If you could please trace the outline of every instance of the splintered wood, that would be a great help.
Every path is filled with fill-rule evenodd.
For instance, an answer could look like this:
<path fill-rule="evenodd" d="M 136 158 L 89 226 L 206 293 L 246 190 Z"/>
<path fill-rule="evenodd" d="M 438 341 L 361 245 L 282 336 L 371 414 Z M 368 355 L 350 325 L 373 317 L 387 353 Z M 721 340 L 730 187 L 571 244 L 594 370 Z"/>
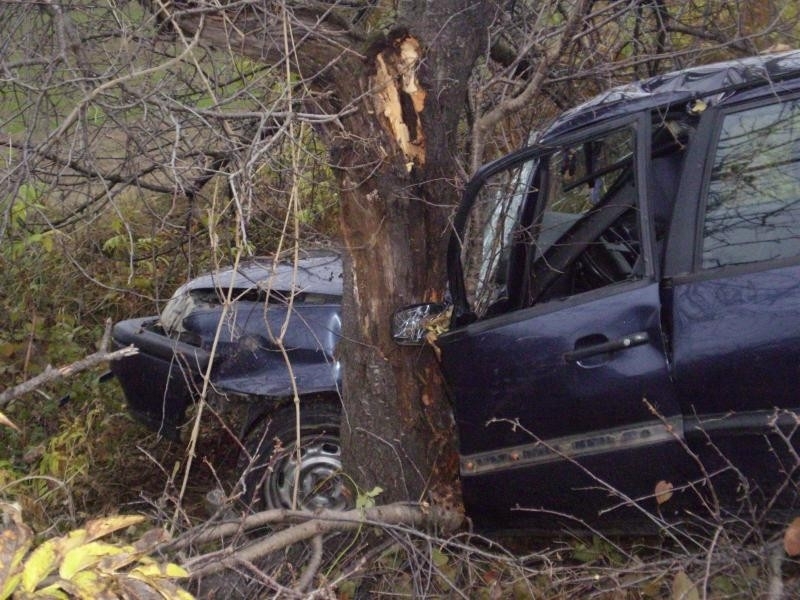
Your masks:
<path fill-rule="evenodd" d="M 376 113 L 384 117 L 383 124 L 395 139 L 406 160 L 406 168 L 409 172 L 416 165 L 423 165 L 425 161 L 424 135 L 419 115 L 423 109 L 426 93 L 419 84 L 417 77 L 417 68 L 420 58 L 420 45 L 414 37 L 408 36 L 395 40 L 375 58 L 376 73 L 373 77 L 372 87 Z"/>

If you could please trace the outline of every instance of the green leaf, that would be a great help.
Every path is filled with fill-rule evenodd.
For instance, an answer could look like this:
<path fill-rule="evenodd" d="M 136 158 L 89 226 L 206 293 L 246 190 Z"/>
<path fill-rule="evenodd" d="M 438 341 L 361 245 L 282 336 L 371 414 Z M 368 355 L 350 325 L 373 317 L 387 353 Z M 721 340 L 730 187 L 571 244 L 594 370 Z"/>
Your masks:
<path fill-rule="evenodd" d="M 374 499 L 384 491 L 380 486 L 375 486 L 372 490 L 358 494 L 356 501 L 356 508 L 359 509 L 370 508 L 376 505 Z"/>
<path fill-rule="evenodd" d="M 449 556 L 441 551 L 440 549 L 434 548 L 431 555 L 432 561 L 434 565 L 440 568 L 443 567 L 449 563 Z"/>
<path fill-rule="evenodd" d="M 700 600 L 700 596 L 696 587 L 688 576 L 682 569 L 674 576 L 672 587 L 672 600 Z"/>

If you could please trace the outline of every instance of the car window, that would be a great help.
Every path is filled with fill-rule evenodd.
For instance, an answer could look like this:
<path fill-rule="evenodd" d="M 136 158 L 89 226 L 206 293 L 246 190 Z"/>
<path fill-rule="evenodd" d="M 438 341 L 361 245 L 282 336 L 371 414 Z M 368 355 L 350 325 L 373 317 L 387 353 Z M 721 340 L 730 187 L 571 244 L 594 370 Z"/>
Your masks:
<path fill-rule="evenodd" d="M 510 295 L 508 276 L 509 270 L 516 270 L 510 265 L 517 260 L 512 250 L 520 241 L 521 234 L 519 224 L 524 218 L 522 210 L 528 200 L 538 193 L 538 157 L 534 156 L 520 161 L 488 177 L 478 192 L 465 229 L 461 234 L 462 261 L 467 300 L 474 314 L 479 317 L 497 311 L 498 307 L 506 304 Z"/>
<path fill-rule="evenodd" d="M 800 133 L 800 99 L 790 99 L 725 115 L 718 140 L 707 193 L 702 246 L 702 267 L 706 269 L 762 262 L 800 256 Z"/>
<path fill-rule="evenodd" d="M 483 182 L 471 210 L 469 223 L 462 234 L 462 261 L 467 299 L 474 315 L 482 318 L 529 306 L 538 302 L 584 292 L 615 283 L 641 277 L 643 273 L 635 168 L 635 134 L 633 128 L 626 127 L 576 143 L 558 146 L 521 160 L 493 173 Z"/>
<path fill-rule="evenodd" d="M 547 193 L 540 201 L 539 214 L 531 226 L 530 243 L 532 248 L 524 306 L 594 290 L 608 285 L 641 277 L 643 273 L 635 171 L 635 138 L 632 130 L 626 128 L 611 132 L 601 137 L 563 148 L 548 157 L 543 169 Z"/>

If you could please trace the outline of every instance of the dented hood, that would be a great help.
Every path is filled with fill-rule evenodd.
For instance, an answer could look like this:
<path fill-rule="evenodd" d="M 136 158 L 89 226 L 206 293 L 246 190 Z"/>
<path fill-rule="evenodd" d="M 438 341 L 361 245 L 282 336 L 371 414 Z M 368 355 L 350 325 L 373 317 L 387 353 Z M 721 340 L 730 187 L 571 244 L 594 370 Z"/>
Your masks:
<path fill-rule="evenodd" d="M 342 296 L 343 282 L 342 260 L 339 254 L 331 251 L 304 252 L 296 263 L 290 258 L 275 261 L 272 257 L 258 257 L 243 262 L 235 269 L 231 267 L 197 277 L 176 290 L 175 297 L 200 289 L 245 289 L 256 288 L 286 292 L 304 292 L 337 296 Z"/>

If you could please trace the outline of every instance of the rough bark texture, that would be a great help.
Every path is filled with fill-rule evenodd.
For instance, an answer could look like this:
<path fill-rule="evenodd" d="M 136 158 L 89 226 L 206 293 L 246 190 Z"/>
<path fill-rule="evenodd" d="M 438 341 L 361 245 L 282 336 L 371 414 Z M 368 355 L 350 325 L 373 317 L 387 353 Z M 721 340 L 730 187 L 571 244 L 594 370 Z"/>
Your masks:
<path fill-rule="evenodd" d="M 341 127 L 327 126 L 324 132 L 341 185 L 341 233 L 347 251 L 343 325 L 344 340 L 338 350 L 344 366 L 343 406 L 344 410 L 343 447 L 345 468 L 362 490 L 383 487 L 380 502 L 411 499 L 449 500 L 457 474 L 456 446 L 450 407 L 445 398 L 433 353 L 427 348 L 401 348 L 392 342 L 390 332 L 392 311 L 413 302 L 440 300 L 445 290 L 445 250 L 450 210 L 458 197 L 455 160 L 457 127 L 464 112 L 467 80 L 490 20 L 488 3 L 465 0 L 399 2 L 396 25 L 384 38 L 368 45 L 325 22 L 325 36 L 295 34 L 298 72 L 333 95 L 333 105 L 358 108 L 341 120 Z M 186 33 L 201 29 L 202 38 L 221 44 L 228 39 L 233 50 L 259 60 L 281 60 L 281 45 L 275 44 L 269 22 L 251 9 L 223 19 L 216 15 L 191 16 L 180 23 Z"/>
<path fill-rule="evenodd" d="M 387 46 L 378 53 L 370 53 L 365 68 L 369 93 L 380 92 L 374 74 L 385 63 L 399 72 L 407 68 L 408 46 L 419 47 L 421 61 L 415 66 L 416 75 L 395 76 L 394 83 L 400 88 L 415 78 L 409 89 L 399 91 L 407 95 L 403 118 L 409 132 L 411 151 L 406 151 L 391 118 L 377 111 L 349 124 L 350 133 L 375 145 L 353 161 L 341 161 L 343 177 L 342 230 L 350 258 L 344 324 L 346 343 L 341 347 L 345 368 L 345 396 L 344 460 L 358 484 L 368 490 L 377 484 L 386 490 L 381 500 L 418 499 L 448 500 L 457 474 L 456 443 L 450 408 L 443 394 L 439 373 L 430 349 L 397 347 L 389 338 L 392 311 L 411 302 L 440 300 L 445 288 L 445 250 L 450 210 L 459 193 L 454 185 L 456 130 L 465 105 L 466 82 L 478 49 L 474 44 L 489 21 L 485 12 L 463 2 L 432 2 L 402 5 L 399 26 L 387 39 Z M 347 170 L 365 161 L 372 169 Z M 423 93 L 425 101 L 419 114 L 414 111 Z"/>

